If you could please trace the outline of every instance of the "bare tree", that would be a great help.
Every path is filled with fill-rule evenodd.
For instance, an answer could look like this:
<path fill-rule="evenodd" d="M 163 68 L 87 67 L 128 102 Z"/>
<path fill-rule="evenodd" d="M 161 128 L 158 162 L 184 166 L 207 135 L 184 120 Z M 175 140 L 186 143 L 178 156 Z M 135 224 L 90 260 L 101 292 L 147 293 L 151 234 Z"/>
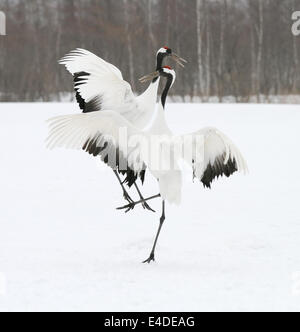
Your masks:
<path fill-rule="evenodd" d="M 225 96 L 234 96 L 237 101 L 249 101 L 255 98 L 259 101 L 272 100 L 268 96 L 277 95 L 300 94 L 300 37 L 293 36 L 291 32 L 291 15 L 294 10 L 300 9 L 300 0 L 188 0 L 54 0 L 50 1 L 38 0 L 0 0 L 0 9 L 6 13 L 8 23 L 7 36 L 0 36 L 0 97 L 2 101 L 12 101 L 59 100 L 63 92 L 72 97 L 73 86 L 71 77 L 56 61 L 65 54 L 76 47 L 86 48 L 120 68 L 125 79 L 131 83 L 136 92 L 140 92 L 145 87 L 137 83 L 140 76 L 154 69 L 156 50 L 163 46 L 169 46 L 189 61 L 184 71 L 176 67 L 178 79 L 170 92 L 178 98 L 189 101 L 194 97 L 200 97 L 204 102 L 212 96 L 219 96 L 219 101 L 223 101 Z"/>
<path fill-rule="evenodd" d="M 199 89 L 199 93 L 202 98 L 203 94 L 203 73 L 202 52 L 202 47 L 203 49 L 202 42 L 202 20 L 201 16 L 203 4 L 202 5 L 202 0 L 197 0 L 197 6 L 196 10 L 197 16 L 197 47 L 198 61 Z"/>
<path fill-rule="evenodd" d="M 125 21 L 127 40 L 127 45 L 129 60 L 129 65 L 130 79 L 133 89 L 135 90 L 134 68 L 134 59 L 132 41 L 132 33 L 130 27 L 130 15 L 129 13 L 131 8 L 128 7 L 130 6 L 128 0 L 123 0 L 124 5 Z"/>
<path fill-rule="evenodd" d="M 208 15 L 206 15 L 206 90 L 205 92 L 206 98 L 209 98 L 210 94 L 211 80 L 211 68 L 210 64 L 211 48 L 211 41 L 210 22 L 209 7 L 207 3 L 207 0 L 204 0 L 204 7 L 207 14 L 208 12 Z"/>
<path fill-rule="evenodd" d="M 223 71 L 224 65 L 224 58 L 225 34 L 226 24 L 227 4 L 227 0 L 223 0 L 223 6 L 220 6 L 220 40 L 219 45 L 220 43 L 219 54 L 219 59 L 217 75 L 217 80 L 219 101 L 222 102 L 224 93 L 223 88 L 224 90 L 224 80 L 223 75 L 224 69 Z"/>
<path fill-rule="evenodd" d="M 259 8 L 259 15 L 258 34 L 258 44 L 257 63 L 257 79 L 256 86 L 257 100 L 260 101 L 260 91 L 261 93 L 260 86 L 261 81 L 260 79 L 262 67 L 262 60 L 263 48 L 264 28 L 264 11 L 263 0 L 258 0 Z"/>

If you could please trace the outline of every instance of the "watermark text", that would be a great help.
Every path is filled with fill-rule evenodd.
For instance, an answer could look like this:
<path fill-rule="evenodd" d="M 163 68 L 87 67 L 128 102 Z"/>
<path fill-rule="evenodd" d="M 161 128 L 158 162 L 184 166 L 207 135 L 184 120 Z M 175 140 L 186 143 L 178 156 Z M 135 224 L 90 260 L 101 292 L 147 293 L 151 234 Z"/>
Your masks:
<path fill-rule="evenodd" d="M 176 161 L 181 160 L 187 161 L 201 173 L 201 165 L 203 165 L 205 158 L 205 147 L 204 143 L 205 139 L 202 134 L 186 135 L 175 137 L 167 135 L 128 135 L 128 129 L 125 127 L 120 127 L 117 139 L 111 136 L 101 136 L 97 139 L 88 141 L 85 145 L 85 149 L 91 152 L 99 148 L 101 157 L 111 168 L 123 171 L 127 171 L 129 167 L 135 170 L 143 170 L 146 164 L 152 171 L 164 171 L 181 170 L 181 165 Z"/>
<path fill-rule="evenodd" d="M 292 20 L 295 21 L 292 26 L 292 29 L 291 29 L 294 36 L 299 36 L 300 34 L 300 11 L 297 11 L 293 12 L 292 16 Z"/>

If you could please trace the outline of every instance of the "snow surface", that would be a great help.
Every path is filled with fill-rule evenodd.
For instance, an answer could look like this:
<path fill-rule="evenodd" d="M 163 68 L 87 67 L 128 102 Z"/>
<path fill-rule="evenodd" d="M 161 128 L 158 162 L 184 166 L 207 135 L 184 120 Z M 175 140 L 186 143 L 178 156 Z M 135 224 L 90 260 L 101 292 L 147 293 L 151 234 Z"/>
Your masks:
<path fill-rule="evenodd" d="M 0 104 L 1 114 L 0 132 L 1 156 L 0 193 L 0 311 L 294 311 L 300 311 L 299 283 L 300 257 L 299 169 L 300 111 L 299 106 L 275 105 L 220 105 L 174 104 L 168 105 L 167 115 L 171 127 L 178 133 L 190 132 L 205 126 L 214 126 L 225 132 L 238 145 L 248 162 L 250 171 L 248 176 L 239 175 L 216 182 L 210 192 L 197 183 L 193 184 L 188 173 L 184 187 L 183 202 L 180 207 L 167 206 L 167 219 L 162 232 L 157 253 L 157 263 L 145 266 L 140 262 L 147 258 L 157 229 L 160 212 L 160 200 L 152 203 L 158 214 L 147 213 L 140 207 L 127 215 L 114 209 L 124 203 L 119 186 L 111 171 L 87 154 L 76 151 L 62 150 L 49 151 L 45 149 L 44 140 L 47 134 L 45 119 L 56 115 L 73 113 L 78 107 L 74 104 Z M 157 193 L 157 182 L 148 176 L 144 192 L 145 196 Z"/>

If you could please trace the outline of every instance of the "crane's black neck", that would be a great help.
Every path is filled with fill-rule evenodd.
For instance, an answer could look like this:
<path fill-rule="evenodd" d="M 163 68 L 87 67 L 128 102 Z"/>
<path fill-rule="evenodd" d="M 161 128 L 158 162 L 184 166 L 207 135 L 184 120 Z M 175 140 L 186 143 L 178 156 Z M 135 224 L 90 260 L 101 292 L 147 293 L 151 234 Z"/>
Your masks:
<path fill-rule="evenodd" d="M 157 56 L 156 71 L 159 71 L 163 66 L 164 55 L 161 53 L 160 52 Z M 155 83 L 158 79 L 158 77 L 154 78 L 156 79 L 153 79 L 152 83 Z"/>
<path fill-rule="evenodd" d="M 173 79 L 172 75 L 168 75 L 166 85 L 163 92 L 161 98 L 161 102 L 164 109 L 165 107 L 166 101 L 168 94 L 169 91 L 173 81 Z"/>
<path fill-rule="evenodd" d="M 163 64 L 164 56 L 165 58 L 164 54 L 160 53 L 157 55 L 157 63 L 156 70 L 160 70 L 162 68 Z"/>

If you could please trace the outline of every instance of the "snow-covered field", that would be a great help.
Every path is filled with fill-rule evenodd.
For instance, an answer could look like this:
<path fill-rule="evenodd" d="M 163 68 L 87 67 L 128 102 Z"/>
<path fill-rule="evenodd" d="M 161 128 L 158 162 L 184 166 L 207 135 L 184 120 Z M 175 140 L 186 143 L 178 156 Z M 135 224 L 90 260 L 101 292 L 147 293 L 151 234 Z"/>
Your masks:
<path fill-rule="evenodd" d="M 0 167 L 0 311 L 217 311 L 300 311 L 300 305 L 300 249 L 300 214 L 299 209 L 300 173 L 300 106 L 268 105 L 193 105 L 174 104 L 168 105 L 167 114 L 171 127 L 178 133 L 188 132 L 206 126 L 215 126 L 227 133 L 240 148 L 248 162 L 250 171 L 248 176 L 239 175 L 216 182 L 210 192 L 197 183 L 193 184 L 191 174 L 187 174 L 184 189 L 183 202 L 180 207 L 167 206 L 167 220 L 162 232 L 157 253 L 157 263 L 150 265 L 140 264 L 148 255 L 157 228 L 160 212 L 160 201 L 151 204 L 159 213 L 146 212 L 140 207 L 127 215 L 114 209 L 124 203 L 119 186 L 111 171 L 85 153 L 61 150 L 46 151 L 44 142 L 47 132 L 45 120 L 55 115 L 77 112 L 76 104 L 53 104 L 1 104 L 0 141 L 1 148 Z M 144 190 L 145 196 L 157 193 L 157 183 L 148 176 Z"/>

